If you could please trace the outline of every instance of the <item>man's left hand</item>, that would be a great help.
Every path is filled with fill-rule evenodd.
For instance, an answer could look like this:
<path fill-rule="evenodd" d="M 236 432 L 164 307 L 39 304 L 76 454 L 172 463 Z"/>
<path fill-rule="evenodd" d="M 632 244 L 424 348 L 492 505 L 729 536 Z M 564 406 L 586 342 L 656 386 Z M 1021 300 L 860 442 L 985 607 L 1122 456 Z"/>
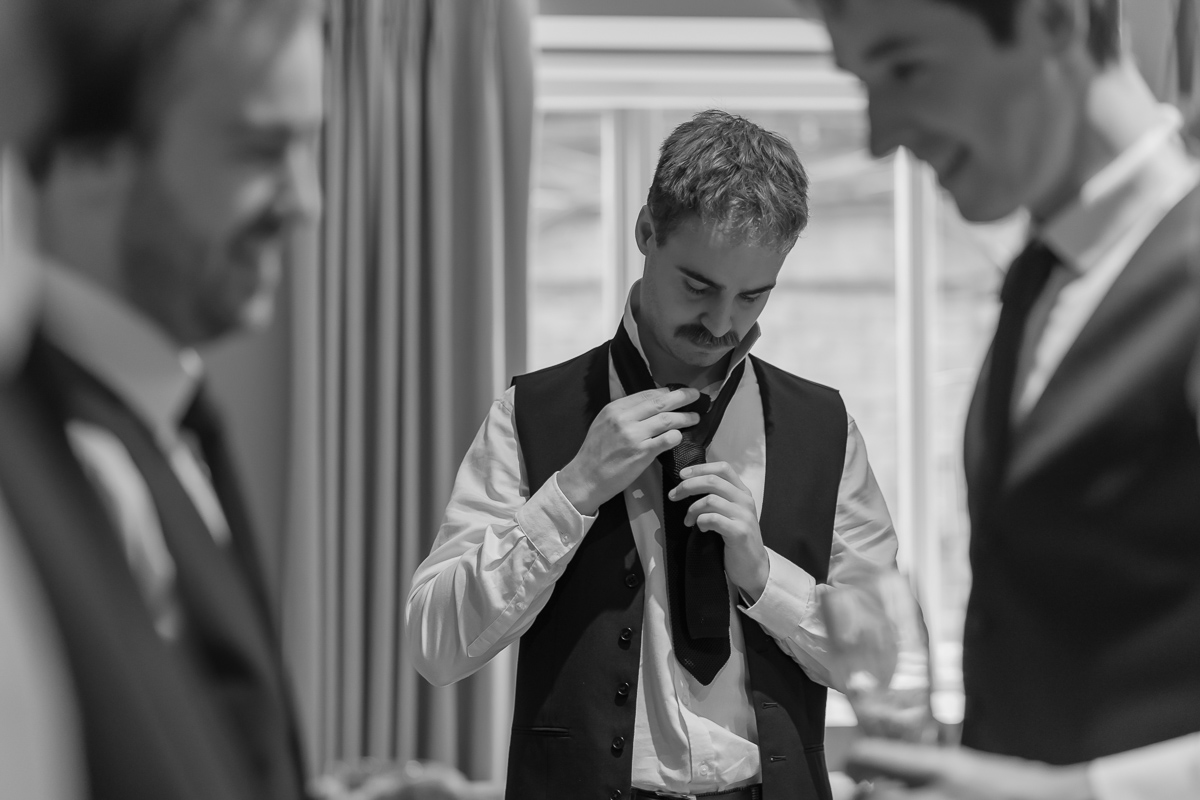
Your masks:
<path fill-rule="evenodd" d="M 879 800 L 1093 800 L 1084 765 L 1057 767 L 1037 762 L 983 753 L 965 748 L 940 748 L 879 739 L 862 739 L 853 744 L 848 756 L 847 771 L 853 778 L 873 781 L 873 786 L 859 795 L 862 799 Z"/>
<path fill-rule="evenodd" d="M 694 496 L 701 496 L 691 506 L 684 520 L 686 525 L 722 535 L 725 545 L 725 570 L 730 580 L 753 602 L 757 602 L 765 588 L 769 574 L 769 558 L 763 542 L 753 495 L 727 462 L 711 462 L 688 467 L 681 471 L 681 483 L 669 493 L 672 501 Z"/>

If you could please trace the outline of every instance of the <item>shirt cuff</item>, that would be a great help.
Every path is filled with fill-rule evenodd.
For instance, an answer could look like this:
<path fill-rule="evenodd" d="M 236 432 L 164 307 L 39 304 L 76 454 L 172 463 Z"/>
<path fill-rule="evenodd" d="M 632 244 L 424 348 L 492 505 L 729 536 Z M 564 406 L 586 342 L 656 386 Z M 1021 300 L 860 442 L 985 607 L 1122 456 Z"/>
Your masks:
<path fill-rule="evenodd" d="M 1169 800 L 1176 798 L 1200 796 L 1200 733 L 1099 759 L 1089 764 L 1087 775 L 1095 800 Z"/>
<path fill-rule="evenodd" d="M 553 565 L 574 549 L 581 541 L 597 518 L 580 514 L 558 486 L 557 471 L 517 512 L 516 521 L 519 528 L 546 562 Z"/>
<path fill-rule="evenodd" d="M 763 592 L 756 603 L 743 606 L 742 611 L 778 638 L 791 637 L 795 632 L 800 622 L 806 618 L 816 583 L 814 578 L 801 568 L 768 548 L 769 575 Z M 742 595 L 743 604 L 749 599 Z"/>

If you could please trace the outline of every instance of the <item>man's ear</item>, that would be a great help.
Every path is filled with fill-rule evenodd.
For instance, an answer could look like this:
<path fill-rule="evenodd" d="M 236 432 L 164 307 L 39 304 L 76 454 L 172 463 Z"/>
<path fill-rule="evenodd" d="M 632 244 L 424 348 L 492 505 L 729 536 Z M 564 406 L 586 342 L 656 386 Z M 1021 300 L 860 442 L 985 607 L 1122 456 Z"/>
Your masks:
<path fill-rule="evenodd" d="M 55 150 L 42 183 L 43 192 L 82 211 L 94 211 L 99 213 L 123 206 L 135 173 L 135 153 L 132 144 L 118 142 L 95 146 L 83 145 L 62 146 Z"/>
<path fill-rule="evenodd" d="M 649 255 L 650 250 L 656 245 L 654 223 L 648 208 L 645 204 L 640 211 L 635 224 L 635 239 L 638 249 L 644 256 Z"/>
<path fill-rule="evenodd" d="M 87 270 L 99 271 L 106 280 L 114 266 L 117 250 L 118 234 L 138 172 L 137 153 L 132 145 L 112 144 L 102 147 L 62 147 L 54 152 L 46 172 L 38 186 L 39 234 L 43 250 L 64 263 Z"/>

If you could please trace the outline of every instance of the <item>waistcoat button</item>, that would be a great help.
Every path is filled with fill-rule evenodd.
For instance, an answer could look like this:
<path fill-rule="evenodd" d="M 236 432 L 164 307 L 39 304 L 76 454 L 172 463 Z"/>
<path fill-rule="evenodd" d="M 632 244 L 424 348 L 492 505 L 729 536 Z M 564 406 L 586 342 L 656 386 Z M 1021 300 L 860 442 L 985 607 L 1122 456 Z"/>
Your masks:
<path fill-rule="evenodd" d="M 622 697 L 626 697 L 629 695 L 631 687 L 628 682 L 623 682 L 617 686 L 617 692 L 618 696 Z"/>
<path fill-rule="evenodd" d="M 624 737 L 618 736 L 612 740 L 612 751 L 615 753 L 619 753 L 623 750 L 625 743 Z"/>
<path fill-rule="evenodd" d="M 639 582 L 639 576 L 635 573 L 628 573 L 625 579 L 625 585 L 630 588 L 633 588 L 637 586 Z"/>
<path fill-rule="evenodd" d="M 632 628 L 626 627 L 621 631 L 620 636 L 620 641 L 624 643 L 630 643 L 633 637 L 633 632 Z"/>
<path fill-rule="evenodd" d="M 622 796 L 622 792 L 619 790 L 613 790 L 609 796 L 610 800 L 619 800 Z"/>

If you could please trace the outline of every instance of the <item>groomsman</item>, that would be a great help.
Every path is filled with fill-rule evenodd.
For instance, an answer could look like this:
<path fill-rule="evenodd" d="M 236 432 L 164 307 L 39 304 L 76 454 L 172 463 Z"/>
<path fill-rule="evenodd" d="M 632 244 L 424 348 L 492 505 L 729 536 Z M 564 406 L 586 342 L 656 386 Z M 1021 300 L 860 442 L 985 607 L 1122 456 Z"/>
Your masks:
<path fill-rule="evenodd" d="M 948 754 L 868 741 L 854 753 L 858 766 L 901 779 L 913 789 L 877 789 L 877 796 L 1067 798 L 1135 798 L 1200 796 L 1200 737 L 1200 688 L 1200 449 L 1185 380 L 1200 326 L 1200 306 L 1187 267 L 1200 251 L 1200 168 L 1181 132 L 1180 114 L 1156 102 L 1121 44 L 1118 0 L 821 0 L 838 64 L 861 77 L 868 96 L 872 151 L 879 157 L 903 146 L 931 165 L 966 219 L 987 222 L 1024 207 L 1034 219 L 1031 240 L 1005 276 L 998 328 L 972 404 L 965 435 L 973 581 L 964 634 L 965 749 Z"/>
<path fill-rule="evenodd" d="M 125 763 L 101 763 L 119 752 L 97 744 L 97 736 L 142 723 L 145 715 L 126 691 L 129 681 L 115 680 L 107 687 L 114 701 L 111 717 L 97 721 L 95 705 L 84 701 L 78 693 L 94 683 L 92 673 L 108 678 L 110 662 L 83 659 L 81 650 L 63 641 L 77 630 L 63 620 L 60 587 L 42 571 L 39 559 L 60 535 L 87 531 L 103 520 L 64 506 L 71 496 L 54 461 L 55 438 L 36 434 L 37 421 L 10 380 L 22 364 L 39 308 L 39 273 L 34 254 L 15 240 L 30 238 L 30 231 L 14 231 L 12 208 L 0 207 L 0 314 L 0 546 L 0 762 L 0 781 L 5 795 L 33 800 L 73 800 L 84 797 L 201 797 L 197 794 L 161 792 L 167 785 L 157 781 L 159 750 L 146 740 L 121 753 Z M 6 0 L 0 4 L 0 145 L 11 157 L 3 168 L 17 171 L 62 138 L 85 137 L 96 140 L 119 134 L 129 125 L 138 77 L 154 67 L 154 57 L 185 10 L 186 3 L 169 0 Z M 78 588 L 92 602 L 97 631 L 109 632 L 101 618 L 112 610 L 102 594 L 89 593 L 86 583 Z M 115 778 L 115 772 L 131 777 L 144 771 L 145 783 Z M 10 499 L 24 524 L 18 531 Z M 124 663 L 131 655 L 111 653 Z"/>

